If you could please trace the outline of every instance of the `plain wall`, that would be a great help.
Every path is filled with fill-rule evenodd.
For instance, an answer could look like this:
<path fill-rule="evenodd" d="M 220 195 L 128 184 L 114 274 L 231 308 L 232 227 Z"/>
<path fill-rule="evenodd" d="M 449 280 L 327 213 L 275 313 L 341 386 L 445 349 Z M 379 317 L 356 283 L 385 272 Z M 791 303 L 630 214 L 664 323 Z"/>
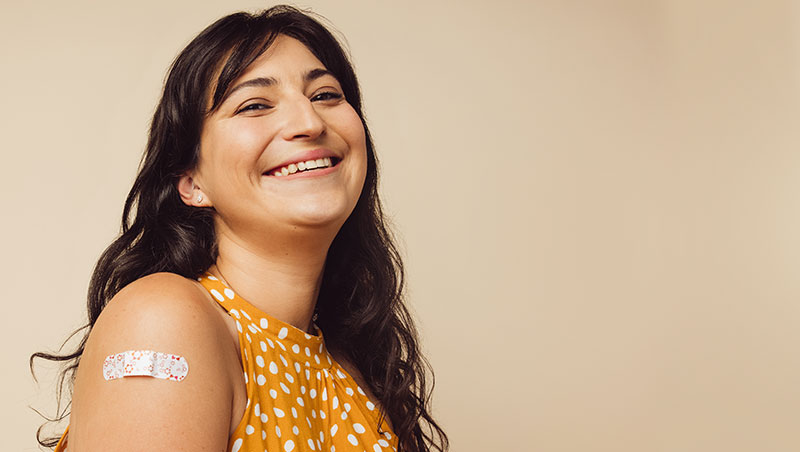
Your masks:
<path fill-rule="evenodd" d="M 800 411 L 800 137 L 800 4 L 788 1 L 446 1 L 319 1 L 300 3 L 327 17 L 347 38 L 362 85 L 367 115 L 382 164 L 382 193 L 406 256 L 410 302 L 418 318 L 425 349 L 437 373 L 434 412 L 451 437 L 453 451 L 800 451 L 797 423 Z M 117 234 L 122 205 L 133 178 L 166 69 L 178 51 L 204 27 L 225 13 L 271 5 L 250 1 L 10 2 L 4 0 L 0 12 L 0 107 L 3 311 L 0 328 L 4 368 L 0 393 L 4 450 L 37 451 L 33 435 L 41 420 L 28 406 L 53 414 L 53 367 L 41 365 L 41 387 L 34 384 L 26 366 L 33 351 L 55 349 L 84 319 L 85 292 L 95 259 Z"/>

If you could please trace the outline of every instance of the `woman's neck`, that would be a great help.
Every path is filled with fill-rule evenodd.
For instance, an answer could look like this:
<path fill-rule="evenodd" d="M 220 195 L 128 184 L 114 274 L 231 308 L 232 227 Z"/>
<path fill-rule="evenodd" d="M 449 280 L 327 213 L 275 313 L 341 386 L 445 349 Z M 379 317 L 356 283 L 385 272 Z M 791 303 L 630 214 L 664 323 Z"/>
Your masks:
<path fill-rule="evenodd" d="M 274 317 L 307 332 L 311 332 L 311 322 L 320 288 L 325 261 L 330 241 L 316 244 L 306 240 L 302 246 L 284 246 L 277 249 L 259 249 L 221 230 L 218 236 L 218 257 L 216 263 L 209 271 L 217 276 L 243 298 L 256 307 Z"/>

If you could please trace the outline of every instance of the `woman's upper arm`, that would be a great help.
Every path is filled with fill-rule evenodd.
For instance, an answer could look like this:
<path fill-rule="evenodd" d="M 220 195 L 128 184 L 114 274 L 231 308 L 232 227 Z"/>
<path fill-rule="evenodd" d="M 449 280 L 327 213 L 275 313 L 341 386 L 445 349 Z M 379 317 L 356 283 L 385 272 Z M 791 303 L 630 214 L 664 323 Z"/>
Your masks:
<path fill-rule="evenodd" d="M 193 282 L 176 275 L 162 273 L 148 276 L 132 283 L 111 300 L 98 319 L 90 334 L 76 376 L 70 421 L 68 450 L 85 452 L 102 451 L 226 451 L 231 417 L 232 387 L 230 369 L 226 369 L 221 355 L 230 352 L 228 335 L 221 318 L 214 307 Z M 185 378 L 179 381 L 145 376 L 128 376 L 107 381 L 103 374 L 103 365 L 107 356 L 131 350 L 146 350 L 183 356 L 189 368 Z"/>

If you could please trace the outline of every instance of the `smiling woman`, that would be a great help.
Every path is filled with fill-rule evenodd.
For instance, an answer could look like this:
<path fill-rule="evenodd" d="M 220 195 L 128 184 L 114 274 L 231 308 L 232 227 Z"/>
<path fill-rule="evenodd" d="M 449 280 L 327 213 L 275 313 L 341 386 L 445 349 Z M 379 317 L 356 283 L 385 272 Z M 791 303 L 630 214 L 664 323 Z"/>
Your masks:
<path fill-rule="evenodd" d="M 447 438 L 430 414 L 425 360 L 419 353 L 415 329 L 403 302 L 403 267 L 383 218 L 377 192 L 377 164 L 372 142 L 364 119 L 357 80 L 345 53 L 332 35 L 308 13 L 280 5 L 256 15 L 239 13 L 224 17 L 207 28 L 180 53 L 171 68 L 152 123 L 143 162 L 123 210 L 122 234 L 100 257 L 90 283 L 87 333 L 76 352 L 64 355 L 38 353 L 32 356 L 69 363 L 61 379 L 74 388 L 68 430 L 59 438 L 39 441 L 59 451 L 208 450 L 251 451 L 331 450 L 418 451 L 447 449 Z"/>

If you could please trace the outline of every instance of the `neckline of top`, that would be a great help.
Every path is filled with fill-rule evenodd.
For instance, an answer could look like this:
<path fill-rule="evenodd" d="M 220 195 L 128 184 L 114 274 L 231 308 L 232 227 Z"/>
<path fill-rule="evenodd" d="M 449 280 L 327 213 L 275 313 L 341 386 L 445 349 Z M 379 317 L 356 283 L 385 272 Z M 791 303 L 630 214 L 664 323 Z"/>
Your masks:
<path fill-rule="evenodd" d="M 234 317 L 240 334 L 249 335 L 248 331 L 253 334 L 263 333 L 280 342 L 288 343 L 296 354 L 303 354 L 310 358 L 315 354 L 322 352 L 324 345 L 324 340 L 322 332 L 316 324 L 312 322 L 312 327 L 316 334 L 310 334 L 289 323 L 278 319 L 265 312 L 246 300 L 229 287 L 217 277 L 207 271 L 196 279 L 210 292 L 212 296 L 230 315 Z M 305 351 L 301 347 L 306 347 Z"/>

